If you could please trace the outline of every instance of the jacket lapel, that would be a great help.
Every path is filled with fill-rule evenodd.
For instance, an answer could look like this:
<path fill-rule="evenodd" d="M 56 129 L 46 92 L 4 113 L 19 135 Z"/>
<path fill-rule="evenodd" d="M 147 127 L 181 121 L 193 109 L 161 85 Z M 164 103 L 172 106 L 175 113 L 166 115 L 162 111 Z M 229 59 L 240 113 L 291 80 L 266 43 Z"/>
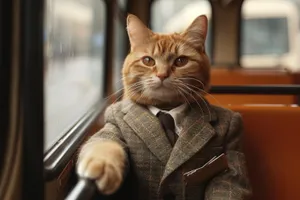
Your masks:
<path fill-rule="evenodd" d="M 214 110 L 213 111 L 207 102 L 206 106 L 193 105 L 185 118 L 184 122 L 182 124 L 183 128 L 167 162 L 163 176 L 161 180 L 161 183 L 173 172 L 184 163 L 188 160 L 205 146 L 212 137 L 216 134 L 214 129 L 209 122 L 217 119 L 216 114 Z"/>
<path fill-rule="evenodd" d="M 123 112 L 126 113 L 124 117 L 125 122 L 131 127 L 134 131 L 143 141 L 152 153 L 165 165 L 169 159 L 172 149 L 172 148 L 163 130 L 160 125 L 158 118 L 150 113 L 147 109 L 137 104 L 130 101 L 126 101 L 123 105 Z"/>

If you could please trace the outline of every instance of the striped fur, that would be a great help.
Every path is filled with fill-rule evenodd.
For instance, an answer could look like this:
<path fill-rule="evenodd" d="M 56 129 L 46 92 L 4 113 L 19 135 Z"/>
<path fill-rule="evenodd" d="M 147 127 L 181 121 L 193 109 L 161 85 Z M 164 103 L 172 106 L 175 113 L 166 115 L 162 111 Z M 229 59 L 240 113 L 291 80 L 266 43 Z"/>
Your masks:
<path fill-rule="evenodd" d="M 149 104 L 154 105 L 167 104 L 171 103 L 170 99 L 177 104 L 185 102 L 187 98 L 189 102 L 201 100 L 200 96 L 194 95 L 193 98 L 188 95 L 182 96 L 175 86 L 166 88 L 168 90 L 169 96 L 164 98 L 160 98 L 155 95 L 150 95 L 142 90 L 151 90 L 151 81 L 146 81 L 153 79 L 157 73 L 167 73 L 169 80 L 175 84 L 174 80 L 182 79 L 183 82 L 194 85 L 193 89 L 197 90 L 198 94 L 201 94 L 209 89 L 210 65 L 209 60 L 205 52 L 204 46 L 207 28 L 207 18 L 203 16 L 198 17 L 184 33 L 162 34 L 154 33 L 145 26 L 142 23 L 138 18 L 132 15 L 129 15 L 128 20 L 128 33 L 131 45 L 131 50 L 125 60 L 122 73 L 123 73 L 124 97 L 132 100 L 138 103 L 149 105 Z M 174 60 L 180 56 L 188 57 L 188 63 L 182 67 L 174 67 Z M 155 65 L 150 67 L 143 64 L 142 59 L 145 56 L 151 56 L 155 61 Z M 142 83 L 140 87 L 134 87 L 138 82 Z"/>

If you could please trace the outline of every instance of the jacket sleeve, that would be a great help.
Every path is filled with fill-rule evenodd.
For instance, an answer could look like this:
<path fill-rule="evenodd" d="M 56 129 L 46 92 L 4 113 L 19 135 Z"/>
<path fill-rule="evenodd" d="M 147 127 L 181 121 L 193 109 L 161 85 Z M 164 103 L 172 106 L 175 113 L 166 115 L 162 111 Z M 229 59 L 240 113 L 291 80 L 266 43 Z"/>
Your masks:
<path fill-rule="evenodd" d="M 125 162 L 124 175 L 125 177 L 129 169 L 128 150 L 128 148 L 126 142 L 123 137 L 122 133 L 118 126 L 114 112 L 115 112 L 114 105 L 111 105 L 107 107 L 107 108 L 104 115 L 104 120 L 105 124 L 103 128 L 102 128 L 90 138 L 87 142 L 88 143 L 98 142 L 105 141 L 112 141 L 117 143 L 124 149 L 126 157 Z M 111 155 L 106 155 L 109 156 Z"/>
<path fill-rule="evenodd" d="M 241 116 L 239 113 L 233 113 L 232 117 L 225 141 L 225 151 L 227 156 L 229 168 L 227 171 L 213 178 L 208 185 L 206 189 L 205 196 L 205 200 L 245 200 L 250 198 L 252 194 L 251 188 L 247 173 L 246 166 L 245 157 L 242 151 L 241 140 L 242 135 L 243 131 L 243 124 Z"/>

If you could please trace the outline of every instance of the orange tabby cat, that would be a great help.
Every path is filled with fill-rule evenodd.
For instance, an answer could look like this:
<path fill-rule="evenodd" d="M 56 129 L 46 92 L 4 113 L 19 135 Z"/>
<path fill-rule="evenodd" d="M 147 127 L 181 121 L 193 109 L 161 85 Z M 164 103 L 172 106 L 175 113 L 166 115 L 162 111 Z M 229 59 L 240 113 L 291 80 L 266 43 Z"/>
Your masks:
<path fill-rule="evenodd" d="M 201 99 L 199 89 L 209 90 L 210 67 L 208 58 L 205 52 L 204 44 L 207 32 L 207 20 L 206 16 L 198 16 L 184 33 L 164 34 L 158 34 L 151 31 L 135 16 L 130 14 L 127 18 L 127 28 L 131 46 L 131 50 L 124 63 L 123 70 L 124 98 L 128 98 L 136 102 L 147 105 L 155 105 L 159 107 L 173 107 L 186 101 L 190 102 Z M 78 169 L 78 174 L 83 177 L 87 177 L 97 179 L 97 187 L 105 194 L 110 194 L 116 191 L 122 181 L 122 175 L 124 168 L 125 153 L 119 144 L 114 142 L 97 140 L 91 140 L 83 146 L 79 156 Z M 193 91 L 199 95 L 188 95 Z M 160 87 L 163 83 L 164 87 Z M 190 88 L 188 91 L 187 86 Z"/>
<path fill-rule="evenodd" d="M 129 15 L 127 19 L 127 28 L 130 41 L 131 49 L 125 60 L 123 68 L 124 100 L 108 107 L 105 116 L 106 125 L 89 140 L 82 148 L 79 155 L 77 170 L 79 176 L 94 179 L 100 191 L 104 194 L 112 194 L 119 188 L 129 169 L 134 169 L 138 179 L 137 183 L 136 194 L 139 200 L 161 199 L 161 195 L 165 199 L 184 199 L 197 200 L 202 199 L 205 193 L 206 199 L 237 199 L 242 200 L 245 195 L 250 193 L 248 181 L 245 171 L 244 157 L 240 149 L 239 138 L 242 133 L 241 118 L 239 114 L 222 108 L 211 106 L 203 99 L 203 94 L 209 89 L 210 67 L 204 46 L 207 32 L 207 16 L 198 16 L 183 33 L 163 34 L 154 33 L 150 30 L 134 15 Z M 187 129 L 181 133 L 173 149 L 168 142 L 156 116 L 151 114 L 146 107 L 151 105 L 168 111 L 182 104 L 191 106 L 185 117 L 183 126 Z M 196 182 L 191 185 L 184 183 L 183 173 L 200 167 L 213 157 L 222 154 L 224 149 L 229 160 L 229 170 L 207 185 L 205 181 L 195 178 Z M 211 125 L 212 120 L 217 122 Z"/>
<path fill-rule="evenodd" d="M 166 34 L 158 34 L 153 32 L 143 25 L 141 21 L 132 15 L 128 15 L 127 26 L 131 47 L 131 53 L 126 57 L 123 69 L 123 80 L 125 97 L 142 104 L 159 106 L 172 103 L 169 100 L 170 98 L 174 104 L 179 104 L 188 100 L 191 101 L 199 100 L 199 95 L 189 95 L 187 92 L 201 93 L 201 89 L 209 90 L 210 67 L 208 58 L 205 52 L 204 44 L 207 32 L 207 20 L 206 16 L 200 16 L 188 27 L 186 31 L 182 33 Z M 164 87 L 160 87 L 162 83 Z"/>

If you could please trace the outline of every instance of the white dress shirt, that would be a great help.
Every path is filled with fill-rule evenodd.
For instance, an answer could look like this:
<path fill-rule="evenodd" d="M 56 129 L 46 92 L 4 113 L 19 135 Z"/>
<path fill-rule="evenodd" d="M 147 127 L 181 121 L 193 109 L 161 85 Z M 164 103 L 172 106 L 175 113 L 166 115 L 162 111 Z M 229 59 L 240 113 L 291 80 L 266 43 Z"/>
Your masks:
<path fill-rule="evenodd" d="M 165 110 L 162 110 L 156 107 L 152 106 L 148 106 L 148 108 L 153 115 L 157 116 L 157 114 L 161 111 L 170 114 L 173 118 L 175 122 L 175 133 L 179 135 L 182 129 L 182 128 L 181 124 L 184 117 L 187 106 L 187 104 L 183 104 L 177 107 L 176 107 L 169 111 Z"/>

